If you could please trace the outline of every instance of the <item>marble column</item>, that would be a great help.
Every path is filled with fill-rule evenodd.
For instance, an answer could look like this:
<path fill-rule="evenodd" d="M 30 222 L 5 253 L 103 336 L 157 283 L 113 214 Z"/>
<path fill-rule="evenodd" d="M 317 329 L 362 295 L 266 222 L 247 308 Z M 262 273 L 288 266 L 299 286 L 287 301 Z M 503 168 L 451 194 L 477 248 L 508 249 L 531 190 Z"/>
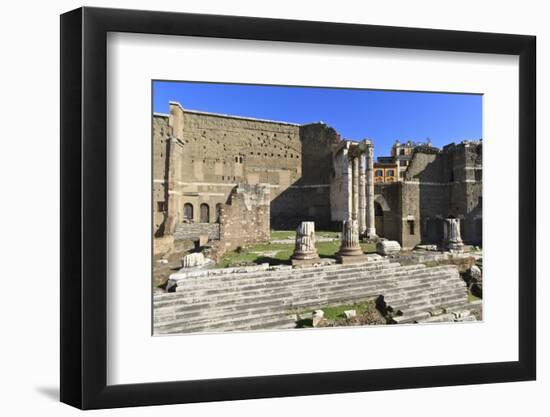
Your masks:
<path fill-rule="evenodd" d="M 352 220 L 358 220 L 359 204 L 359 160 L 356 156 L 351 160 L 352 170 L 352 217 L 351 215 Z"/>
<path fill-rule="evenodd" d="M 443 244 L 446 249 L 452 251 L 462 251 L 464 246 L 461 238 L 460 227 L 460 219 L 452 218 L 447 218 L 444 222 L 444 240 Z"/>
<path fill-rule="evenodd" d="M 315 229 L 314 222 L 307 221 L 305 222 L 301 222 L 296 231 L 295 246 L 294 252 L 291 258 L 302 260 L 319 258 L 315 245 Z"/>
<path fill-rule="evenodd" d="M 359 213 L 358 220 L 359 234 L 364 235 L 366 231 L 366 210 L 367 206 L 366 193 L 366 156 L 364 152 L 359 156 Z"/>
<path fill-rule="evenodd" d="M 344 206 L 343 221 L 351 219 L 352 207 L 352 171 L 350 162 L 348 157 L 348 153 L 347 149 L 343 149 L 340 158 L 341 158 L 342 178 L 342 187 L 343 185 L 342 193 L 344 202 Z"/>
<path fill-rule="evenodd" d="M 343 226 L 341 244 L 340 250 L 338 254 L 340 257 L 357 256 L 364 255 L 361 247 L 359 243 L 359 237 L 358 224 L 357 220 L 349 220 L 343 222 Z"/>
<path fill-rule="evenodd" d="M 374 199 L 374 181 L 373 174 L 374 176 L 373 164 L 374 166 L 373 148 L 372 144 L 368 144 L 366 152 L 366 223 L 366 234 L 368 238 L 375 238 L 376 236 L 375 220 Z"/>

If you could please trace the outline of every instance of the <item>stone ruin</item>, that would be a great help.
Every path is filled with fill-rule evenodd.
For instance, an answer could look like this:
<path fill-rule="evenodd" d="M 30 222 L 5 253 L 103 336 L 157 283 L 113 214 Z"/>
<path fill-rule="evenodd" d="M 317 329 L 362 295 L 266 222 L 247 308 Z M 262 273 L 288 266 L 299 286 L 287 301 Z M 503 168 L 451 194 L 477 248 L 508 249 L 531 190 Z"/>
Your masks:
<path fill-rule="evenodd" d="M 462 252 L 464 247 L 460 231 L 460 223 L 459 219 L 453 218 L 446 218 L 444 224 L 444 229 L 443 248 L 451 252 Z"/>
<path fill-rule="evenodd" d="M 294 252 L 291 258 L 292 266 L 308 266 L 320 263 L 320 259 L 315 246 L 315 227 L 314 222 L 301 222 L 296 231 L 295 246 Z"/>
<path fill-rule="evenodd" d="M 367 139 L 360 141 L 343 140 L 335 130 L 322 123 L 303 125 L 186 110 L 178 103 L 170 103 L 170 114 L 153 116 L 154 153 L 153 232 L 158 237 L 189 238 L 207 240 L 214 258 L 243 245 L 270 242 L 270 228 L 288 230 L 298 225 L 291 264 L 302 268 L 294 269 L 289 265 L 247 267 L 246 271 L 228 268 L 221 272 L 194 269 L 200 262 L 197 255 L 181 261 L 191 271 L 174 274 L 170 281 L 176 293 L 155 296 L 155 333 L 174 333 L 183 331 L 289 328 L 295 324 L 284 314 L 289 305 L 319 306 L 323 303 L 382 295 L 381 308 L 391 322 L 400 323 L 441 321 L 441 311 L 459 321 L 469 316 L 462 312 L 467 302 L 467 290 L 454 265 L 429 268 L 418 262 L 406 265 L 392 257 L 402 248 L 406 251 L 420 244 L 439 245 L 450 256 L 460 256 L 466 245 L 481 244 L 481 141 L 449 145 L 444 148 L 416 149 L 405 167 L 400 167 L 400 180 L 390 184 L 374 184 L 373 142 Z M 323 230 L 341 230 L 341 243 L 338 258 L 343 265 L 331 265 L 319 257 L 315 244 L 315 226 Z M 360 241 L 377 242 L 378 255 L 364 255 Z M 471 268 L 471 285 L 481 286 L 482 278 L 477 269 Z M 197 296 L 204 305 L 200 311 L 194 311 Z"/>

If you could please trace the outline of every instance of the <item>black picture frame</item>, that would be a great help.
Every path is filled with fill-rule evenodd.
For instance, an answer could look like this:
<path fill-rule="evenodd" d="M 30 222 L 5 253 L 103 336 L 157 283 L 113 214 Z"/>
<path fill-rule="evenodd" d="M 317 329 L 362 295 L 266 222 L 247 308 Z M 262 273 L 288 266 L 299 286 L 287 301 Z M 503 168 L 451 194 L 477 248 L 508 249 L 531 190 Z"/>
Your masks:
<path fill-rule="evenodd" d="M 63 14 L 61 18 L 61 355 L 61 401 L 82 409 L 89 409 L 337 393 L 534 380 L 536 376 L 536 132 L 536 38 L 532 36 L 272 19 L 96 8 L 85 7 Z M 107 304 L 107 144 L 106 133 L 107 121 L 106 102 L 107 92 L 106 49 L 108 32 L 120 32 L 363 46 L 519 55 L 519 326 L 519 361 L 507 362 L 264 376 L 107 386 Z"/>

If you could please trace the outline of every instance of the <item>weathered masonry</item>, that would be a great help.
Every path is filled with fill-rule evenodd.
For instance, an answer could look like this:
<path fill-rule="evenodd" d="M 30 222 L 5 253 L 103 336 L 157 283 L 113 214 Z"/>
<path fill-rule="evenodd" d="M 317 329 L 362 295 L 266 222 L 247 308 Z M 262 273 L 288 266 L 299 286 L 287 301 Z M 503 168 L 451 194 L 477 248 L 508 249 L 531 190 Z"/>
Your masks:
<path fill-rule="evenodd" d="M 332 159 L 331 146 L 341 140 L 335 130 L 320 123 L 304 125 L 186 110 L 178 103 L 170 102 L 170 115 L 154 114 L 153 121 L 154 174 L 154 232 L 156 236 L 174 233 L 178 224 L 190 222 L 197 223 L 214 223 L 219 221 L 221 211 L 231 192 L 239 184 L 263 184 L 270 188 L 271 210 L 271 228 L 294 228 L 300 221 L 307 220 L 315 221 L 318 227 L 327 228 L 333 226 L 330 214 L 330 180 L 332 169 Z"/>
<path fill-rule="evenodd" d="M 379 182 L 374 179 L 373 142 L 367 139 L 362 141 L 343 140 L 334 129 L 321 122 L 304 125 L 197 111 L 184 109 L 179 103 L 170 102 L 170 114 L 155 114 L 153 118 L 153 232 L 155 236 L 201 234 L 213 239 L 227 239 L 231 247 L 235 246 L 235 235 L 240 229 L 249 231 L 249 243 L 269 238 L 269 229 L 294 229 L 303 221 L 313 221 L 317 230 L 328 229 L 341 230 L 343 222 L 356 221 L 360 236 L 369 238 L 382 237 L 397 240 L 406 249 L 421 243 L 440 243 L 443 238 L 443 219 L 459 218 L 464 243 L 481 244 L 482 150 L 481 141 L 447 145 L 443 150 L 430 146 L 415 146 L 407 156 L 407 165 L 399 166 L 401 181 Z"/>
<path fill-rule="evenodd" d="M 431 146 L 416 147 L 401 182 L 391 183 L 377 183 L 375 187 L 375 208 L 376 228 L 379 235 L 399 241 L 405 250 L 421 243 L 428 244 L 440 244 L 444 237 L 444 219 L 449 218 L 459 219 L 461 232 L 465 243 L 476 245 L 482 245 L 482 141 L 465 141 L 457 145 L 451 144 L 446 146 L 441 150 Z"/>

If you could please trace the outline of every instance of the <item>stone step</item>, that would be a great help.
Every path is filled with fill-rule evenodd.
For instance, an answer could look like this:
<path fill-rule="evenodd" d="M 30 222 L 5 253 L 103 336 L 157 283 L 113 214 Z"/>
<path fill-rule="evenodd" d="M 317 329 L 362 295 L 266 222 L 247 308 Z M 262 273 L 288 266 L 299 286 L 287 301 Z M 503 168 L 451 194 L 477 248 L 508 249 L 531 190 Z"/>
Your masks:
<path fill-rule="evenodd" d="M 221 331 L 225 331 L 233 329 L 246 329 L 253 326 L 264 326 L 262 328 L 272 328 L 273 323 L 288 324 L 293 323 L 295 328 L 295 322 L 283 314 L 275 315 L 271 312 L 267 313 L 255 315 L 251 314 L 247 316 L 242 316 L 238 318 L 226 318 L 219 320 L 206 320 L 194 323 L 182 323 L 176 322 L 159 325 L 154 326 L 154 333 L 180 332 L 211 331 L 216 332 Z"/>
<path fill-rule="evenodd" d="M 241 274 L 256 275 L 267 272 L 272 273 L 293 271 L 297 273 L 306 273 L 320 270 L 324 270 L 328 271 L 334 269 L 342 270 L 359 268 L 369 266 L 381 266 L 389 264 L 389 260 L 381 261 L 366 261 L 365 263 L 349 264 L 345 265 L 337 264 L 310 267 L 294 269 L 287 265 L 283 265 L 276 267 L 270 267 L 267 263 L 253 266 L 211 269 L 207 269 L 202 271 L 181 271 L 171 274 L 170 278 L 176 281 L 185 280 L 190 280 L 199 279 L 203 281 L 212 279 L 213 280 L 220 278 L 225 279 L 231 279 L 236 276 Z"/>
<path fill-rule="evenodd" d="M 221 311 L 239 308 L 244 305 L 253 306 L 256 304 L 262 306 L 266 303 L 278 304 L 286 308 L 291 308 L 297 305 L 297 300 L 301 300 L 301 305 L 316 305 L 321 301 L 345 298 L 351 300 L 359 298 L 373 298 L 378 296 L 384 289 L 377 287 L 357 285 L 346 290 L 340 289 L 337 291 L 330 289 L 324 291 L 314 288 L 303 292 L 296 296 L 289 292 L 279 293 L 276 297 L 271 294 L 268 294 L 247 299 L 229 300 L 224 299 L 212 301 L 206 301 L 202 300 L 198 303 L 190 302 L 186 304 L 181 303 L 171 308 L 167 308 L 155 310 L 155 315 L 162 316 L 164 312 L 181 312 L 186 311 L 190 314 L 194 311 L 219 309 Z"/>
<path fill-rule="evenodd" d="M 248 324 L 240 324 L 230 323 L 214 327 L 206 326 L 208 327 L 200 326 L 192 328 L 178 327 L 168 328 L 163 330 L 155 331 L 156 335 L 182 334 L 187 333 L 214 333 L 259 330 L 284 330 L 296 328 L 296 323 L 288 319 L 275 319 L 271 320 L 265 320 L 260 323 Z"/>
<path fill-rule="evenodd" d="M 378 295 L 379 289 L 370 287 L 366 288 L 353 288 L 348 291 L 336 291 L 332 288 L 326 291 L 320 291 L 316 289 L 309 293 L 302 293 L 298 302 L 287 303 L 291 298 L 290 293 L 280 294 L 276 300 L 270 295 L 255 298 L 246 302 L 233 302 L 225 301 L 222 303 L 209 303 L 195 304 L 179 306 L 173 309 L 169 309 L 165 316 L 175 315 L 179 314 L 178 317 L 189 317 L 189 318 L 219 315 L 226 315 L 241 311 L 243 308 L 252 309 L 269 307 L 274 308 L 285 309 L 296 308 L 300 306 L 319 306 L 323 304 L 334 304 L 339 301 L 358 301 L 362 299 L 374 298 Z M 159 321 L 163 316 L 162 311 L 155 311 L 155 316 Z"/>
<path fill-rule="evenodd" d="M 385 288 L 381 295 L 383 295 L 387 303 L 400 298 L 405 297 L 409 294 L 415 295 L 415 293 L 422 292 L 429 293 L 430 291 L 437 290 L 441 288 L 453 288 L 458 289 L 462 287 L 457 284 L 453 285 L 449 284 L 438 286 L 437 284 L 433 284 L 420 280 L 411 283 L 408 287 L 399 287 L 393 286 Z"/>
<path fill-rule="evenodd" d="M 461 305 L 464 301 L 455 301 L 457 302 L 452 302 L 440 304 L 426 304 L 409 310 L 405 312 L 404 311 L 402 315 L 391 317 L 397 324 L 404 323 L 409 323 L 418 320 L 424 320 L 422 319 L 417 319 L 418 316 L 422 316 L 426 312 L 430 318 L 432 316 L 430 312 L 443 308 L 447 313 L 447 309 L 456 306 Z"/>
<path fill-rule="evenodd" d="M 363 265 L 353 264 L 348 266 L 336 265 L 321 267 L 288 270 L 247 272 L 186 279 L 176 292 L 154 297 L 154 328 L 156 334 L 201 331 L 217 331 L 259 329 L 294 327 L 295 323 L 287 317 L 288 311 L 364 301 L 383 294 L 388 306 L 402 308 L 403 315 L 394 317 L 395 323 L 405 323 L 425 319 L 431 309 L 435 309 L 442 303 L 452 305 L 464 304 L 465 286 L 455 266 L 450 265 L 428 268 L 421 264 L 404 267 L 396 263 L 384 262 L 372 262 Z"/>
<path fill-rule="evenodd" d="M 237 291 L 230 293 L 222 291 L 217 291 L 208 295 L 201 293 L 188 294 L 187 297 L 181 297 L 175 298 L 169 306 L 165 302 L 161 305 L 155 304 L 155 311 L 163 311 L 160 309 L 165 308 L 178 304 L 188 305 L 194 303 L 194 300 L 200 301 L 209 305 L 218 301 L 224 302 L 227 304 L 238 303 L 246 303 L 251 300 L 258 299 L 262 297 L 269 298 L 276 296 L 283 297 L 287 299 L 302 297 L 306 294 L 316 290 L 318 293 L 333 292 L 341 290 L 357 289 L 368 290 L 373 293 L 380 291 L 384 291 L 388 286 L 387 284 L 395 277 L 395 273 L 390 276 L 379 280 L 367 281 L 360 278 L 352 277 L 345 280 L 342 279 L 337 282 L 327 282 L 309 283 L 302 285 L 265 287 L 258 291 L 248 292 L 241 292 Z M 423 288 L 426 284 L 421 284 L 412 288 Z M 391 294 L 393 293 L 392 289 L 385 290 Z M 399 287 L 396 291 L 402 291 Z"/>
<path fill-rule="evenodd" d="M 420 320 L 424 320 L 432 316 L 427 312 L 415 312 L 417 313 L 409 314 L 405 314 L 401 316 L 394 317 L 392 318 L 392 322 L 396 324 L 410 324 Z"/>
<path fill-rule="evenodd" d="M 422 283 L 417 283 L 417 285 L 401 288 L 397 288 L 393 287 L 390 291 L 387 291 L 384 297 L 386 304 L 392 303 L 396 304 L 400 303 L 402 299 L 406 300 L 421 295 L 428 295 L 431 293 L 436 293 L 442 291 L 449 291 L 453 290 L 466 292 L 467 288 L 462 283 L 448 282 L 443 285 L 438 285 Z"/>
<path fill-rule="evenodd" d="M 218 307 L 194 309 L 175 309 L 169 312 L 154 315 L 154 323 L 158 323 L 175 320 L 183 320 L 183 319 L 191 321 L 196 320 L 201 320 L 206 317 L 212 319 L 220 317 L 238 316 L 245 314 L 249 314 L 254 311 L 261 312 L 266 312 L 270 311 L 274 313 L 280 313 L 284 311 L 285 307 L 280 300 L 268 300 L 265 301 L 237 306 L 235 305 L 230 305 L 223 307 Z"/>
<path fill-rule="evenodd" d="M 383 261 L 378 261 L 345 265 L 336 264 L 294 269 L 288 265 L 284 265 L 269 268 L 267 264 L 263 264 L 252 267 L 239 267 L 233 268 L 211 269 L 195 272 L 178 272 L 171 275 L 171 279 L 178 281 L 191 281 L 196 280 L 205 281 L 221 279 L 226 280 L 231 280 L 240 275 L 257 276 L 267 273 L 287 273 L 291 271 L 298 274 L 305 273 L 309 273 L 319 271 L 325 271 L 353 269 L 369 267 L 383 267 L 391 263 L 388 259 Z"/>
<path fill-rule="evenodd" d="M 155 298 L 154 302 L 156 307 L 166 306 L 174 303 L 176 299 L 175 293 L 182 298 L 199 297 L 204 297 L 210 294 L 223 293 L 226 298 L 231 294 L 238 293 L 242 297 L 242 290 L 265 290 L 269 288 L 275 289 L 279 287 L 287 289 L 316 284 L 325 283 L 337 285 L 346 281 L 344 280 L 355 279 L 363 281 L 361 282 L 374 281 L 380 281 L 383 279 L 407 278 L 407 274 L 409 279 L 418 278 L 420 270 L 415 271 L 414 276 L 412 273 L 408 274 L 407 270 L 393 269 L 392 270 L 382 271 L 366 277 L 362 274 L 341 274 L 337 280 L 331 280 L 323 276 L 319 276 L 311 277 L 307 280 L 305 279 L 298 281 L 291 280 L 287 281 L 272 280 L 256 281 L 256 285 L 248 288 L 244 287 L 221 288 L 212 289 L 208 288 L 199 290 L 179 291 L 170 294 L 161 298 Z M 425 277 L 426 279 L 432 274 L 428 273 Z M 264 285 L 264 282 L 272 283 Z"/>
<path fill-rule="evenodd" d="M 394 312 L 402 311 L 403 313 L 425 308 L 425 311 L 431 311 L 432 306 L 440 307 L 444 307 L 446 305 L 458 303 L 463 302 L 467 297 L 467 293 L 460 294 L 454 293 L 448 294 L 440 296 L 429 296 L 424 298 L 398 305 L 390 305 Z"/>
<path fill-rule="evenodd" d="M 184 312 L 180 312 L 171 317 L 165 317 L 155 318 L 154 322 L 154 326 L 160 328 L 165 325 L 169 325 L 176 324 L 186 326 L 198 325 L 202 323 L 212 323 L 239 320 L 245 318 L 249 318 L 272 317 L 285 315 L 285 311 L 280 304 L 267 304 L 264 306 L 257 306 L 249 308 L 229 310 L 223 313 L 215 311 L 202 311 L 199 315 L 191 316 Z"/>
<path fill-rule="evenodd" d="M 191 290 L 195 288 L 218 288 L 222 287 L 229 288 L 252 283 L 265 282 L 297 282 L 318 277 L 326 277 L 330 278 L 339 277 L 346 274 L 356 273 L 367 274 L 375 274 L 392 270 L 407 271 L 413 272 L 422 269 L 417 266 L 413 266 L 405 268 L 396 263 L 384 266 L 384 268 L 372 267 L 368 267 L 339 270 L 335 271 L 327 271 L 319 270 L 306 273 L 299 273 L 294 270 L 290 273 L 284 273 L 270 274 L 266 273 L 256 276 L 242 276 L 237 279 L 229 281 L 209 282 L 210 283 L 200 282 L 189 282 L 181 283 L 178 287 L 178 291 L 187 290 Z"/>
<path fill-rule="evenodd" d="M 263 271 L 256 273 L 234 274 L 230 276 L 221 276 L 216 279 L 212 279 L 208 278 L 204 279 L 187 279 L 178 281 L 178 288 L 181 292 L 181 288 L 191 289 L 195 286 L 199 288 L 205 288 L 209 286 L 217 288 L 221 286 L 240 285 L 246 282 L 254 282 L 260 280 L 275 280 L 282 281 L 299 280 L 320 275 L 335 276 L 345 273 L 360 271 L 375 271 L 401 267 L 397 262 L 392 264 L 378 265 L 367 265 L 331 270 L 327 270 L 324 268 L 316 268 L 309 270 L 294 269 L 285 271 Z"/>
<path fill-rule="evenodd" d="M 296 281 L 292 280 L 288 281 L 270 280 L 260 280 L 256 281 L 255 285 L 245 286 L 238 286 L 227 288 L 220 287 L 214 288 L 197 289 L 184 291 L 177 291 L 161 298 L 155 298 L 154 302 L 157 307 L 166 306 L 172 304 L 179 298 L 203 297 L 214 294 L 223 293 L 227 298 L 230 294 L 237 293 L 241 296 L 244 291 L 264 290 L 269 289 L 283 288 L 287 289 L 293 287 L 298 287 L 302 286 L 313 285 L 319 282 L 338 282 L 345 277 L 347 278 L 352 277 L 359 279 L 365 280 L 362 276 L 355 273 L 341 275 L 339 281 L 331 281 L 323 276 L 316 276 L 301 280 Z"/>
<path fill-rule="evenodd" d="M 432 292 L 416 291 L 415 295 L 405 295 L 402 297 L 388 300 L 384 297 L 385 304 L 395 310 L 404 308 L 409 304 L 420 302 L 423 300 L 429 300 L 445 296 L 455 296 L 461 299 L 467 299 L 468 294 L 466 289 L 458 288 L 441 288 Z"/>
<path fill-rule="evenodd" d="M 313 285 L 319 288 L 330 287 L 334 287 L 348 283 L 357 281 L 365 284 L 380 281 L 384 278 L 391 279 L 404 272 L 385 271 L 384 274 L 380 273 L 375 275 L 367 276 L 358 272 L 342 274 L 336 279 L 331 279 L 325 276 L 312 277 L 308 280 L 294 281 L 289 282 L 271 281 L 265 282 L 259 281 L 254 285 L 245 285 L 238 287 L 212 289 L 188 291 L 180 291 L 186 293 L 186 298 L 199 297 L 207 297 L 222 293 L 225 297 L 230 297 L 235 294 L 240 297 L 248 295 L 258 295 L 269 291 L 272 292 L 280 289 L 298 291 L 302 288 L 307 288 Z"/>

